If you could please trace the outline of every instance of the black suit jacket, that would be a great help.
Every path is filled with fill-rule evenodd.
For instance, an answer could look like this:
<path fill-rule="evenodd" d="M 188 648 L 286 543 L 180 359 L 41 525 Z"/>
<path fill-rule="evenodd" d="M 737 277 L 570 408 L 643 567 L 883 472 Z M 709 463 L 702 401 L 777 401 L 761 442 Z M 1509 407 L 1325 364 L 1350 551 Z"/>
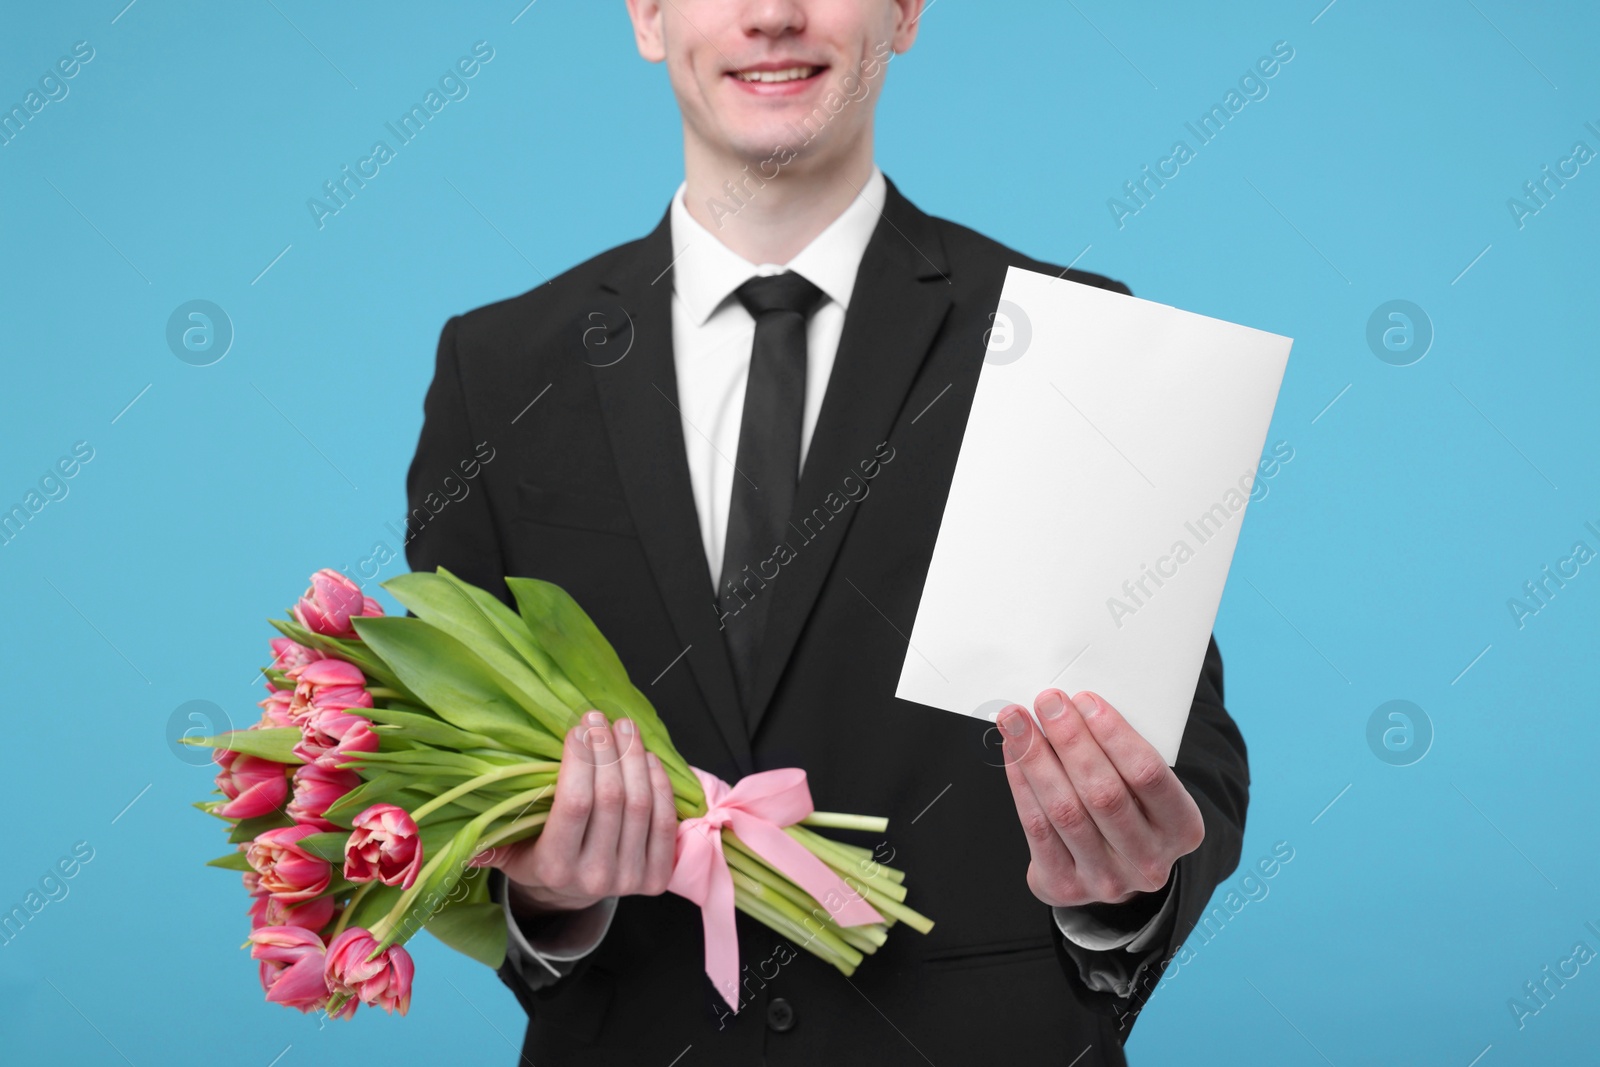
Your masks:
<path fill-rule="evenodd" d="M 1029 857 L 990 723 L 896 700 L 897 684 L 1007 265 L 1064 275 L 1068 281 L 1127 291 L 1119 282 L 1035 261 L 961 226 L 925 215 L 889 184 L 883 216 L 867 247 L 797 494 L 792 552 L 763 595 L 772 597 L 753 707 L 742 710 L 719 626 L 686 463 L 671 348 L 671 245 L 667 218 L 647 237 L 612 249 L 523 295 L 450 319 L 443 331 L 419 445 L 408 479 L 411 567 L 441 566 L 504 595 L 502 576 L 533 576 L 563 585 L 598 622 L 690 762 L 731 782 L 757 769 L 804 767 L 818 808 L 888 816 L 886 836 L 846 835 L 908 872 L 909 903 L 937 922 L 928 937 L 899 926 L 850 979 L 740 914 L 745 1010 L 728 1013 L 704 976 L 699 909 L 676 895 L 624 898 L 602 945 L 558 983 L 530 990 L 511 960 L 502 972 L 529 1014 L 524 1056 L 537 1065 L 663 1064 L 728 1065 L 971 1064 L 1121 1064 L 1129 1019 L 1238 857 L 1249 790 L 1245 745 L 1222 703 L 1222 662 L 1213 641 L 1205 659 L 1176 770 L 1205 815 L 1205 843 L 1176 867 L 1176 920 L 1148 959 L 1070 949 L 1024 879 Z M 1089 990 L 1080 973 L 1089 962 L 1126 970 L 1155 959 L 1128 998 Z"/>

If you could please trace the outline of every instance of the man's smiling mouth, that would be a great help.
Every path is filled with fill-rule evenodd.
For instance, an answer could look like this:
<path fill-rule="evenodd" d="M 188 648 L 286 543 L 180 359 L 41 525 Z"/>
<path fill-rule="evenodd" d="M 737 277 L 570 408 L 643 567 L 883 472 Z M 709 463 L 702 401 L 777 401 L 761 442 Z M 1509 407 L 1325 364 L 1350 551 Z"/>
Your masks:
<path fill-rule="evenodd" d="M 825 68 L 821 66 L 811 65 L 798 65 L 777 69 L 752 69 L 730 72 L 736 80 L 748 83 L 781 83 L 805 80 L 819 75 Z"/>

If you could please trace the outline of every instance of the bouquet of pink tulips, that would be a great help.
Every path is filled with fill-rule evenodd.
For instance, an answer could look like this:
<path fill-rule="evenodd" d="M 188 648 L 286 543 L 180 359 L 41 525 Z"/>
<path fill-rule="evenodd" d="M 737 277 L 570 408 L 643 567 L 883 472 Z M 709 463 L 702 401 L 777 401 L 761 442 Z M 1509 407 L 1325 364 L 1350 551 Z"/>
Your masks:
<path fill-rule="evenodd" d="M 906 906 L 902 873 L 875 862 L 870 850 L 821 836 L 811 826 L 883 831 L 885 819 L 814 811 L 803 771 L 788 769 L 753 774 L 732 787 L 684 762 L 656 714 L 589 617 L 556 585 L 528 579 L 507 579 L 518 610 L 443 570 L 406 574 L 383 585 L 416 617 L 384 617 L 380 607 L 337 571 L 320 570 L 287 619 L 278 619 L 262 720 L 254 726 L 191 742 L 215 749 L 219 797 L 196 806 L 227 821 L 235 848 L 209 865 L 240 871 L 253 900 L 249 941 L 268 1001 L 345 1018 L 362 1004 L 407 1011 L 414 967 L 404 945 L 420 929 L 494 968 L 507 950 L 503 911 L 488 898 L 485 870 L 474 861 L 489 849 L 536 836 L 548 816 L 566 734 L 590 708 L 637 723 L 641 740 L 668 772 L 680 821 L 672 890 L 702 906 L 708 974 L 729 1004 L 738 1009 L 738 959 L 732 912 L 741 910 L 850 974 L 898 920 L 925 933 L 933 924 Z"/>

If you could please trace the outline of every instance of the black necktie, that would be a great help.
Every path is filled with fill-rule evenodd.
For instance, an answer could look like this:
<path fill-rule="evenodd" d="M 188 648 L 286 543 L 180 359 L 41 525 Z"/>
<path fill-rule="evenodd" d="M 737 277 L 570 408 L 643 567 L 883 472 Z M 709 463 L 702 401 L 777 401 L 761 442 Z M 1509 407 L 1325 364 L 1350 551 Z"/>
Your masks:
<path fill-rule="evenodd" d="M 719 591 L 719 612 L 745 712 L 752 715 L 752 693 L 775 565 L 769 565 L 789 518 L 799 476 L 806 375 L 806 319 L 824 298 L 823 292 L 796 272 L 752 278 L 734 294 L 755 320 L 751 362 L 747 380 Z"/>

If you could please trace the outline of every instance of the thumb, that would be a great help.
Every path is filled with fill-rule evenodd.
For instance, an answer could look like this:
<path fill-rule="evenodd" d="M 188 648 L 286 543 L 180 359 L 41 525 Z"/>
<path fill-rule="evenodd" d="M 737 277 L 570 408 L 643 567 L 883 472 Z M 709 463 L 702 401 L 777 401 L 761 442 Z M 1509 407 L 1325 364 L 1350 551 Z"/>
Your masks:
<path fill-rule="evenodd" d="M 467 865 L 474 868 L 492 867 L 501 869 L 513 859 L 513 846 L 495 846 L 474 854 Z"/>

